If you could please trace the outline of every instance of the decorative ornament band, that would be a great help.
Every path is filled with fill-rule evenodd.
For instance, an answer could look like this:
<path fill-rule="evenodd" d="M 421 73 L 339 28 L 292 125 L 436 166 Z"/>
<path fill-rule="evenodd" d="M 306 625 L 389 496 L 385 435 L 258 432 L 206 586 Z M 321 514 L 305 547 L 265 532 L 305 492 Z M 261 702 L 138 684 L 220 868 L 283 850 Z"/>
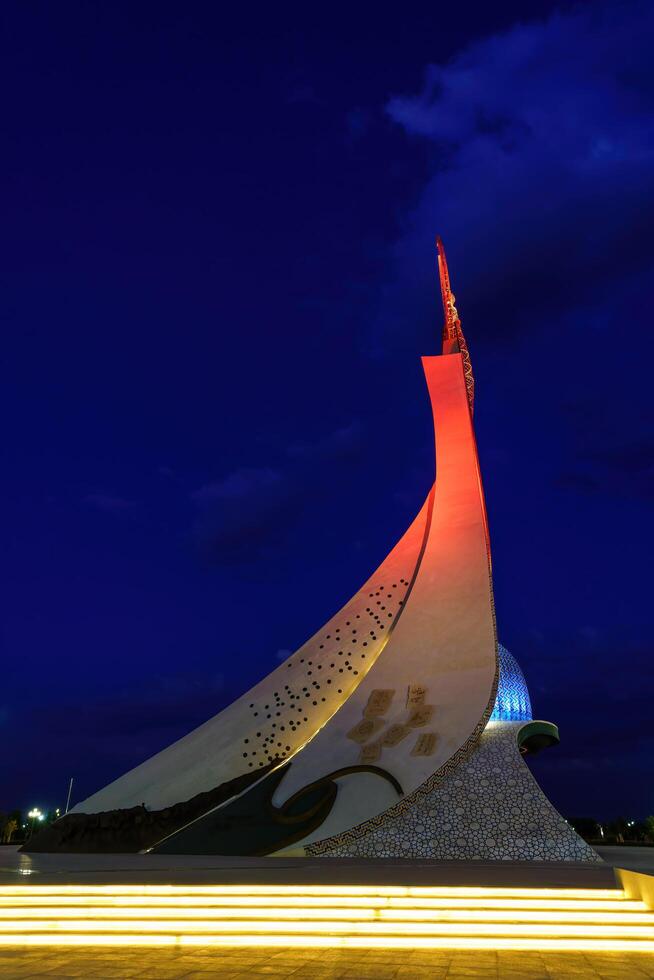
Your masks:
<path fill-rule="evenodd" d="M 448 267 L 444 247 L 441 239 L 437 236 L 436 241 L 440 284 L 444 313 L 444 320 L 442 340 L 444 354 L 455 353 L 461 353 L 470 411 L 472 416 L 474 408 L 474 389 L 475 385 L 470 356 L 466 341 L 462 330 L 461 323 L 455 304 L 455 296 L 451 289 Z"/>

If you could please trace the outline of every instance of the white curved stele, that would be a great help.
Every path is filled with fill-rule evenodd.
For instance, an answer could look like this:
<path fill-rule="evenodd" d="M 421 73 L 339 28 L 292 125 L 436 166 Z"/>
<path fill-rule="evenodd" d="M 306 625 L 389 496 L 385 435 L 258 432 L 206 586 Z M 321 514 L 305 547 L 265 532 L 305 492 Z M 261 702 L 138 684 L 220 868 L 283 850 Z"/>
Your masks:
<path fill-rule="evenodd" d="M 411 526 L 363 587 L 320 631 L 259 684 L 205 724 L 77 805 L 74 811 L 90 813 L 144 804 L 151 809 L 165 808 L 242 775 L 293 760 L 273 799 L 278 805 L 309 783 L 338 769 L 370 762 L 394 776 L 405 795 L 417 789 L 483 728 L 492 708 L 497 672 L 496 642 L 486 515 L 461 353 L 423 358 L 434 418 L 437 471 L 435 486 Z M 389 782 L 371 773 L 356 773 L 340 779 L 337 799 L 326 821 L 301 843 L 307 843 L 340 834 L 383 812 L 399 798 Z M 393 692 L 385 711 L 376 718 L 375 731 L 362 743 L 348 736 L 363 718 L 371 695 L 377 691 Z M 429 708 L 420 727 L 410 726 L 409 688 Z M 391 725 L 405 725 L 406 733 L 397 743 L 387 733 Z"/>

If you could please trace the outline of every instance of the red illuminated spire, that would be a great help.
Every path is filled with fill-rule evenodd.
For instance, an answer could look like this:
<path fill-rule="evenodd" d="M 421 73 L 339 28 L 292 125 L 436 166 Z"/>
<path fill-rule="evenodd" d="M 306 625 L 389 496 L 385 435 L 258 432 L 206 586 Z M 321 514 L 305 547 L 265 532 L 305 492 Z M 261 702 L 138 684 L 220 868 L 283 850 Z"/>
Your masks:
<path fill-rule="evenodd" d="M 440 284 L 444 313 L 444 321 L 442 338 L 443 354 L 461 353 L 462 357 L 466 385 L 471 415 L 474 407 L 474 379 L 469 352 L 461 326 L 461 322 L 455 304 L 455 296 L 451 289 L 446 257 L 443 243 L 438 235 L 436 241 Z"/>

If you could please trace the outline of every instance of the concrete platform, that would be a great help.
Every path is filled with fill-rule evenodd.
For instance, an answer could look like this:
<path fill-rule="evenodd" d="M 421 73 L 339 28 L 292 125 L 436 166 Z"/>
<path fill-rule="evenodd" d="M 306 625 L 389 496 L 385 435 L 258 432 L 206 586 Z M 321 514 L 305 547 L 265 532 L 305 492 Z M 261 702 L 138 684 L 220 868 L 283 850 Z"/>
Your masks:
<path fill-rule="evenodd" d="M 23 854 L 16 847 L 0 849 L 0 884 L 92 884 L 127 883 L 152 884 L 162 883 L 187 884 L 331 884 L 478 885 L 483 886 L 612 888 L 616 885 L 612 866 L 570 862 L 492 862 L 330 858 L 272 858 L 134 854 L 119 855 Z"/>
<path fill-rule="evenodd" d="M 614 867 L 624 868 L 645 874 L 654 875 L 654 847 L 649 847 L 611 845 L 607 846 L 598 846 L 594 848 L 605 862 Z"/>

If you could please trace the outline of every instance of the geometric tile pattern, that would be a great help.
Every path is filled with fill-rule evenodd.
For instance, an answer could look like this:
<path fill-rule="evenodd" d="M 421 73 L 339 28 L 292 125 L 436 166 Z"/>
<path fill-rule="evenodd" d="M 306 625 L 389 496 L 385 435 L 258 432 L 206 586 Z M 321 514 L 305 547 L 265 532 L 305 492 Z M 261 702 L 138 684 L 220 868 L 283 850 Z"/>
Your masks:
<path fill-rule="evenodd" d="M 369 858 L 396 857 L 473 860 L 540 860 L 602 862 L 596 852 L 578 836 L 554 808 L 541 790 L 519 752 L 517 735 L 524 722 L 490 722 L 471 755 L 429 792 L 419 797 L 396 817 L 386 820 L 364 836 L 320 852 L 325 855 Z"/>

